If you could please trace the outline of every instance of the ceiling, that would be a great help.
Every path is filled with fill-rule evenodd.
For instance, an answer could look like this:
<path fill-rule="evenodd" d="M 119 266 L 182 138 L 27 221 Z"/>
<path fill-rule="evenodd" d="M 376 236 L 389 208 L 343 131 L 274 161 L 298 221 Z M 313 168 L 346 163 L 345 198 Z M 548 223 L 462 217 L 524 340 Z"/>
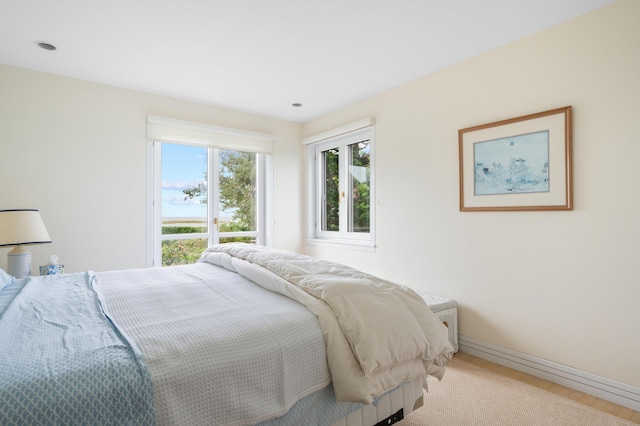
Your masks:
<path fill-rule="evenodd" d="M 85 80 L 299 122 L 304 122 L 495 48 L 607 4 L 612 0 L 174 0 L 0 0 L 0 63 Z M 33 41 L 45 41 L 58 47 L 55 51 L 42 50 Z"/>

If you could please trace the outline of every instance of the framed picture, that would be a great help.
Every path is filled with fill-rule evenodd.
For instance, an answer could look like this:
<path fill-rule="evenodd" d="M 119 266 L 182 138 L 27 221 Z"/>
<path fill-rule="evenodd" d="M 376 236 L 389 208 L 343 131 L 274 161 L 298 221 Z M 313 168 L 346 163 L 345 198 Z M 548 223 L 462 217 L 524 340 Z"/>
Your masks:
<path fill-rule="evenodd" d="M 571 106 L 542 112 L 459 130 L 460 211 L 524 211 L 547 210 L 572 210 L 572 177 L 571 154 L 572 146 L 571 123 Z"/>

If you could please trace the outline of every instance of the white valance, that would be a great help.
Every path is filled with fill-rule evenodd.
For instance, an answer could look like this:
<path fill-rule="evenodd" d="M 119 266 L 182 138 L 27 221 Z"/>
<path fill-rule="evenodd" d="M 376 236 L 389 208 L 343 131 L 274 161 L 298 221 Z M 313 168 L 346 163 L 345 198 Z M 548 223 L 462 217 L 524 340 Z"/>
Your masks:
<path fill-rule="evenodd" d="M 181 120 L 158 116 L 151 115 L 147 116 L 147 140 L 184 143 L 203 146 L 267 154 L 272 154 L 274 150 L 274 139 L 271 135 L 218 126 L 202 123 Z"/>
<path fill-rule="evenodd" d="M 374 118 L 369 117 L 358 121 L 341 126 L 337 128 L 326 131 L 303 139 L 302 143 L 306 145 L 317 142 L 357 130 L 367 127 L 372 126 L 375 122 Z"/>

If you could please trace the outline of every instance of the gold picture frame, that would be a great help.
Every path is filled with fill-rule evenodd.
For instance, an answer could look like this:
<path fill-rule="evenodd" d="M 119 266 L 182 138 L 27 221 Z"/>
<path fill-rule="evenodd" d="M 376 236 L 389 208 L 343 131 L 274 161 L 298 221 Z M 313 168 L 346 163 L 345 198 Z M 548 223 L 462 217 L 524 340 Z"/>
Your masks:
<path fill-rule="evenodd" d="M 458 131 L 459 148 L 460 211 L 524 211 L 573 210 L 572 187 L 572 107 L 567 106 L 546 111 L 462 129 Z"/>

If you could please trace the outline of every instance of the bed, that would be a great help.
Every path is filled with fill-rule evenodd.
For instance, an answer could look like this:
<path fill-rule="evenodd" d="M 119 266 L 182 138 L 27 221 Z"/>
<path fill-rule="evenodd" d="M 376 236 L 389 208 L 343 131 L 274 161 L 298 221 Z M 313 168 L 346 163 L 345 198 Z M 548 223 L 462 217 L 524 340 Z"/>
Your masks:
<path fill-rule="evenodd" d="M 0 284 L 0 424 L 133 424 L 183 425 L 208 424 L 243 425 L 374 425 L 383 420 L 389 425 L 422 404 L 422 393 L 428 375 L 441 379 L 453 352 L 446 329 L 414 291 L 336 263 L 320 261 L 297 253 L 244 244 L 225 244 L 209 247 L 196 264 L 171 267 L 54 275 L 16 280 L 6 277 Z"/>

